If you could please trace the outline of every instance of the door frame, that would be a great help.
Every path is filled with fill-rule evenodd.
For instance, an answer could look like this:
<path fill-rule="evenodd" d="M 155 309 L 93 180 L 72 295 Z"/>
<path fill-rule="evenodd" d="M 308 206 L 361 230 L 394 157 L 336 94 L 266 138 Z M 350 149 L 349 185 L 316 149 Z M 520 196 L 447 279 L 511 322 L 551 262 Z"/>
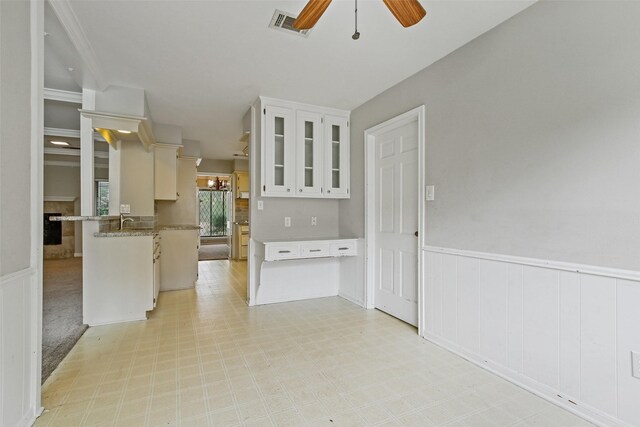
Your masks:
<path fill-rule="evenodd" d="M 417 274 L 418 334 L 422 337 L 424 329 L 424 305 L 423 284 L 425 283 L 422 250 L 424 240 L 425 220 L 425 202 L 426 198 L 425 187 L 425 127 L 426 105 L 422 105 L 383 122 L 364 131 L 365 165 L 365 244 L 366 248 L 365 271 L 366 278 L 365 289 L 365 308 L 370 309 L 375 308 L 375 272 L 378 267 L 375 255 L 376 240 L 375 235 L 375 217 L 376 213 L 375 202 L 375 151 L 374 147 L 375 139 L 381 134 L 404 125 L 417 121 L 418 127 L 418 195 L 418 236 L 416 249 L 418 270 Z"/>

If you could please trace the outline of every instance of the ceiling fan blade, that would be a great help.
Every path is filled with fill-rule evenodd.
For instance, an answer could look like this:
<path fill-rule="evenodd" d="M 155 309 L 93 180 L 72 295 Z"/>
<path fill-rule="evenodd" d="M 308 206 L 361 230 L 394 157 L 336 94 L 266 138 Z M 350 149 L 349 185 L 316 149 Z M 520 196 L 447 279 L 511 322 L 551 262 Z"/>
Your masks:
<path fill-rule="evenodd" d="M 404 28 L 409 27 L 417 23 L 426 15 L 426 11 L 418 1 L 419 0 L 383 0 L 385 4 L 392 13 Z"/>
<path fill-rule="evenodd" d="M 299 30 L 310 29 L 315 25 L 331 2 L 331 0 L 309 0 L 309 1 L 301 12 L 298 16 L 293 25 L 293 27 Z"/>

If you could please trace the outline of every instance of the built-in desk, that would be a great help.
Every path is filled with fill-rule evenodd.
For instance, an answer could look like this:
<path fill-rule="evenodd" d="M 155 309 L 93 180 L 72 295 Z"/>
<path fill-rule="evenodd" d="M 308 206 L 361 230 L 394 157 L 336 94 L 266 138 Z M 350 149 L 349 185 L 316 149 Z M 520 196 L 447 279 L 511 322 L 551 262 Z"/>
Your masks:
<path fill-rule="evenodd" d="M 255 262 L 255 279 L 249 290 L 249 305 L 257 305 L 340 295 L 340 279 L 346 276 L 341 271 L 343 257 L 356 257 L 359 252 L 359 240 L 354 238 L 325 238 L 321 239 L 302 239 L 258 241 L 252 240 L 253 248 L 253 262 Z"/>

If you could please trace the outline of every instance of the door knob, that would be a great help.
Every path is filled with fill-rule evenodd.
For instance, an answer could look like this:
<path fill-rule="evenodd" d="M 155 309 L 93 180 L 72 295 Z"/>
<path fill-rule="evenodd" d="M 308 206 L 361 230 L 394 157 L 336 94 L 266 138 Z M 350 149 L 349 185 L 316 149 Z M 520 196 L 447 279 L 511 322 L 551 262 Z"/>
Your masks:
<path fill-rule="evenodd" d="M 414 235 L 415 235 L 417 238 L 419 234 L 418 231 L 415 231 Z"/>

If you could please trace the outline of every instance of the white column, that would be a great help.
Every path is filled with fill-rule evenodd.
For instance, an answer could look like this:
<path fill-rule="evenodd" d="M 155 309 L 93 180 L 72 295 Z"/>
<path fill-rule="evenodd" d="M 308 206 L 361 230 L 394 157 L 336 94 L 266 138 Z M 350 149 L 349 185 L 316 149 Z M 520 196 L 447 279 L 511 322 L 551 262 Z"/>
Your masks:
<path fill-rule="evenodd" d="M 81 185 L 81 215 L 86 216 L 91 216 L 95 214 L 95 193 L 94 188 L 95 184 L 94 177 L 94 133 L 92 125 L 92 120 L 81 116 L 80 123 L 80 139 L 81 147 L 80 154 L 81 177 L 80 181 Z M 95 110 L 95 90 L 83 89 L 82 94 L 82 108 L 86 110 Z"/>

